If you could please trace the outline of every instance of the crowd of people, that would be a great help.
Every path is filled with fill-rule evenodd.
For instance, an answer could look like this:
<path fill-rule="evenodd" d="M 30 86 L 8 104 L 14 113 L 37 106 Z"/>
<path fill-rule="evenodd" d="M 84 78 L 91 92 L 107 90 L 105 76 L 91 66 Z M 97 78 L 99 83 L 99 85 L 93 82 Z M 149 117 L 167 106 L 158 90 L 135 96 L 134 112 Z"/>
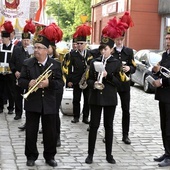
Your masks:
<path fill-rule="evenodd" d="M 27 21 L 21 36 L 23 40 L 19 41 L 15 38 L 15 31 L 10 21 L 5 21 L 1 30 L 2 43 L 0 47 L 0 113 L 4 112 L 4 104 L 8 103 L 8 114 L 15 113 L 14 120 L 20 120 L 25 110 L 26 123 L 18 129 L 25 130 L 25 155 L 27 159 L 26 166 L 34 166 L 39 154 L 38 149 L 36 144 L 39 131 L 40 120 L 43 137 L 42 143 L 44 147 L 43 156 L 47 164 L 53 167 L 57 166 L 57 162 L 55 161 L 56 147 L 61 146 L 60 135 L 61 124 L 59 112 L 63 94 L 64 87 L 73 89 L 73 118 L 70 122 L 76 124 L 80 121 L 82 109 L 82 122 L 88 125 L 88 154 L 85 162 L 90 165 L 93 161 L 93 158 L 97 136 L 97 132 L 100 125 L 101 115 L 103 112 L 105 135 L 104 141 L 106 150 L 106 159 L 108 163 L 115 164 L 116 162 L 112 155 L 113 129 L 113 123 L 118 100 L 117 97 L 120 97 L 122 112 L 122 141 L 126 144 L 132 144 L 129 136 L 130 118 L 130 85 L 129 76 L 135 72 L 136 68 L 133 51 L 131 48 L 124 46 L 124 41 L 127 29 L 133 26 L 133 22 L 128 11 L 119 20 L 115 17 L 109 21 L 102 31 L 100 46 L 94 50 L 89 50 L 86 48 L 87 42 L 87 38 L 91 33 L 91 28 L 85 24 L 77 27 L 73 35 L 72 50 L 65 55 L 63 61 L 59 61 L 59 55 L 56 51 L 56 43 L 62 40 L 63 32 L 54 22 L 47 26 L 43 25 L 41 30 L 36 31 L 36 26 L 31 20 Z M 158 158 L 153 159 L 161 163 L 157 164 L 162 167 L 166 166 L 170 166 L 170 156 L 169 115 L 170 109 L 168 100 L 164 100 L 166 95 L 168 98 L 170 82 L 168 77 L 163 76 L 160 72 L 161 67 L 170 68 L 169 62 L 170 48 L 170 32 L 166 36 L 167 51 L 163 55 L 162 59 L 159 64 L 153 68 L 153 72 L 157 75 L 159 79 L 154 81 L 153 85 L 157 87 L 155 99 L 159 101 L 160 117 L 163 145 L 165 149 L 165 153 Z M 83 103 L 83 110 L 80 106 L 81 98 L 82 93 L 84 98 Z M 33 54 L 27 49 L 31 45 L 33 49 Z M 31 43 L 31 36 L 36 35 Z"/>

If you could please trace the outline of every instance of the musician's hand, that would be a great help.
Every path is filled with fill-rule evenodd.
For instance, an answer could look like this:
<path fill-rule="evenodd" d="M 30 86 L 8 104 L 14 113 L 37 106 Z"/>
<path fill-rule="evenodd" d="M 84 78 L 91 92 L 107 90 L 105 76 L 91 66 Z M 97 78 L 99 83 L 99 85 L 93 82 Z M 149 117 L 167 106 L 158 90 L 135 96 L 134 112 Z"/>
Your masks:
<path fill-rule="evenodd" d="M 105 71 L 107 70 L 103 71 L 103 77 L 106 77 L 107 75 L 107 71 Z"/>
<path fill-rule="evenodd" d="M 129 71 L 130 69 L 130 67 L 126 65 L 124 65 L 123 68 L 123 70 L 125 73 Z"/>
<path fill-rule="evenodd" d="M 20 72 L 16 71 L 15 73 L 15 77 L 18 79 L 20 76 Z"/>
<path fill-rule="evenodd" d="M 35 81 L 34 79 L 29 82 L 29 87 L 33 87 L 36 83 L 36 79 Z"/>
<path fill-rule="evenodd" d="M 45 78 L 44 80 L 39 83 L 38 88 L 44 88 L 49 86 L 49 82 L 48 78 Z"/>
<path fill-rule="evenodd" d="M 152 70 L 155 74 L 156 73 L 159 72 L 160 68 L 160 67 L 161 66 L 157 65 L 153 67 Z"/>
<path fill-rule="evenodd" d="M 158 79 L 154 81 L 153 82 L 154 87 L 158 87 L 162 86 L 160 79 Z"/>
<path fill-rule="evenodd" d="M 73 84 L 72 82 L 68 82 L 67 86 L 68 84 L 68 88 L 69 86 L 70 88 L 74 85 Z"/>

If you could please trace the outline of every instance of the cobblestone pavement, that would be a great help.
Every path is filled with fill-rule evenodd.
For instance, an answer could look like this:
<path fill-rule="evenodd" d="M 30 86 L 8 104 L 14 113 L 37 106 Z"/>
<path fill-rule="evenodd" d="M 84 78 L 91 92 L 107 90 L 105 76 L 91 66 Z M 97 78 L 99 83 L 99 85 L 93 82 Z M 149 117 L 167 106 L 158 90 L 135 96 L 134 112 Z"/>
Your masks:
<path fill-rule="evenodd" d="M 43 150 L 43 145 L 41 144 L 42 138 L 42 134 L 39 134 L 38 139 L 38 143 L 39 157 L 34 168 L 26 167 L 26 159 L 24 153 L 24 143 L 25 133 L 18 130 L 18 127 L 25 122 L 25 116 L 20 120 L 14 120 L 14 115 L 8 115 L 6 109 L 4 113 L 0 114 L 0 170 L 48 170 L 52 169 L 67 170 L 115 170 L 137 170 L 141 169 L 152 170 L 158 169 L 161 170 L 153 160 L 154 156 L 160 156 L 163 152 L 159 121 L 158 103 L 154 99 L 154 94 L 146 94 L 137 86 L 131 88 L 131 117 L 130 138 L 133 144 L 129 145 L 125 145 L 121 140 L 122 137 L 121 132 L 121 112 L 120 105 L 117 106 L 114 123 L 114 131 L 113 154 L 116 161 L 115 165 L 107 163 L 105 157 L 105 147 L 102 141 L 104 134 L 102 120 L 99 130 L 94 157 L 94 162 L 90 165 L 84 163 L 87 153 L 87 145 L 88 137 L 87 126 L 81 122 L 74 124 L 71 123 L 72 116 L 67 116 L 60 113 L 62 126 L 61 127 L 61 138 L 62 146 L 58 150 L 56 157 L 55 157 L 58 163 L 58 167 L 52 168 L 45 164 L 42 154 Z M 164 170 L 170 169 L 170 168 L 161 168 Z"/>

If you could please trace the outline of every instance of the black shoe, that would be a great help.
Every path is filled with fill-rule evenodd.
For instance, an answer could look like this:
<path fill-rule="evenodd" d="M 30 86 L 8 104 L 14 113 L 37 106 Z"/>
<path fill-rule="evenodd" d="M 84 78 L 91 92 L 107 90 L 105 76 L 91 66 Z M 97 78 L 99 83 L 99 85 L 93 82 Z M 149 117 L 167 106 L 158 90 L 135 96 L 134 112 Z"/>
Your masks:
<path fill-rule="evenodd" d="M 56 167 L 57 166 L 57 162 L 55 160 L 51 159 L 52 160 L 46 160 L 46 162 L 49 166 Z"/>
<path fill-rule="evenodd" d="M 122 141 L 126 144 L 131 144 L 131 141 L 128 136 L 124 136 L 122 139 Z"/>
<path fill-rule="evenodd" d="M 18 129 L 23 130 L 27 129 L 26 128 L 26 123 L 23 125 L 18 127 Z"/>
<path fill-rule="evenodd" d="M 59 147 L 61 146 L 61 142 L 60 137 L 58 137 L 56 146 Z"/>
<path fill-rule="evenodd" d="M 35 165 L 35 161 L 33 160 L 27 160 L 27 161 L 26 165 L 29 166 L 34 166 Z"/>
<path fill-rule="evenodd" d="M 104 137 L 102 141 L 103 141 L 104 144 L 106 142 Z"/>
<path fill-rule="evenodd" d="M 18 120 L 21 119 L 21 116 L 17 115 L 14 117 L 14 120 Z"/>
<path fill-rule="evenodd" d="M 157 158 L 154 158 L 154 161 L 158 162 L 162 162 L 166 157 L 164 153 L 163 155 Z"/>
<path fill-rule="evenodd" d="M 89 124 L 89 122 L 87 118 L 83 118 L 82 122 L 86 124 Z"/>
<path fill-rule="evenodd" d="M 88 155 L 86 159 L 85 158 L 85 163 L 90 164 L 92 164 L 93 160 L 93 156 L 92 155 Z"/>
<path fill-rule="evenodd" d="M 90 131 L 90 125 L 87 129 L 87 131 Z"/>
<path fill-rule="evenodd" d="M 170 158 L 166 158 L 158 164 L 159 167 L 163 167 L 170 166 Z"/>
<path fill-rule="evenodd" d="M 13 114 L 13 110 L 9 110 L 8 113 L 9 114 Z"/>
<path fill-rule="evenodd" d="M 79 121 L 79 119 L 77 118 L 73 118 L 75 119 L 71 120 L 71 123 L 78 123 Z"/>
<path fill-rule="evenodd" d="M 112 164 L 116 164 L 116 161 L 114 160 L 112 155 L 110 155 L 106 157 L 107 162 Z"/>
<path fill-rule="evenodd" d="M 3 113 L 3 109 L 0 109 L 0 113 Z"/>

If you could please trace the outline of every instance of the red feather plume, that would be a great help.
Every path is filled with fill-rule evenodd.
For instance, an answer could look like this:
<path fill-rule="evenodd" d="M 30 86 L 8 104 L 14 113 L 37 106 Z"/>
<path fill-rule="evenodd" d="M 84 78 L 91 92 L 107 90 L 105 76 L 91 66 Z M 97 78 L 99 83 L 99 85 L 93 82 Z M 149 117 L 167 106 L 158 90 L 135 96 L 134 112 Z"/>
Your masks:
<path fill-rule="evenodd" d="M 128 28 L 131 27 L 135 26 L 134 25 L 134 24 L 129 12 L 127 10 L 122 17 L 121 16 L 120 21 L 126 23 L 128 26 Z"/>
<path fill-rule="evenodd" d="M 14 31 L 13 26 L 11 22 L 12 21 L 5 21 L 3 25 L 2 25 L 4 28 L 6 32 L 11 33 Z"/>
<path fill-rule="evenodd" d="M 51 23 L 50 25 L 45 27 L 40 33 L 40 35 L 44 35 L 49 41 L 54 42 L 58 42 L 62 40 L 63 33 L 61 29 L 59 28 L 60 27 L 55 24 L 56 23 Z"/>
<path fill-rule="evenodd" d="M 115 17 L 114 18 L 109 20 L 106 26 L 102 31 L 102 35 L 106 37 L 108 37 L 112 39 L 122 36 L 122 33 L 128 28 L 127 24 L 122 22 Z"/>
<path fill-rule="evenodd" d="M 26 20 L 26 24 L 23 30 L 24 33 L 28 33 L 29 32 L 33 34 L 35 33 L 35 26 L 32 22 L 32 19 L 31 19 L 27 21 Z"/>
<path fill-rule="evenodd" d="M 74 33 L 73 38 L 81 37 L 85 37 L 91 35 L 91 27 L 86 25 L 87 24 L 83 24 L 81 25 L 76 28 L 76 32 Z"/>

